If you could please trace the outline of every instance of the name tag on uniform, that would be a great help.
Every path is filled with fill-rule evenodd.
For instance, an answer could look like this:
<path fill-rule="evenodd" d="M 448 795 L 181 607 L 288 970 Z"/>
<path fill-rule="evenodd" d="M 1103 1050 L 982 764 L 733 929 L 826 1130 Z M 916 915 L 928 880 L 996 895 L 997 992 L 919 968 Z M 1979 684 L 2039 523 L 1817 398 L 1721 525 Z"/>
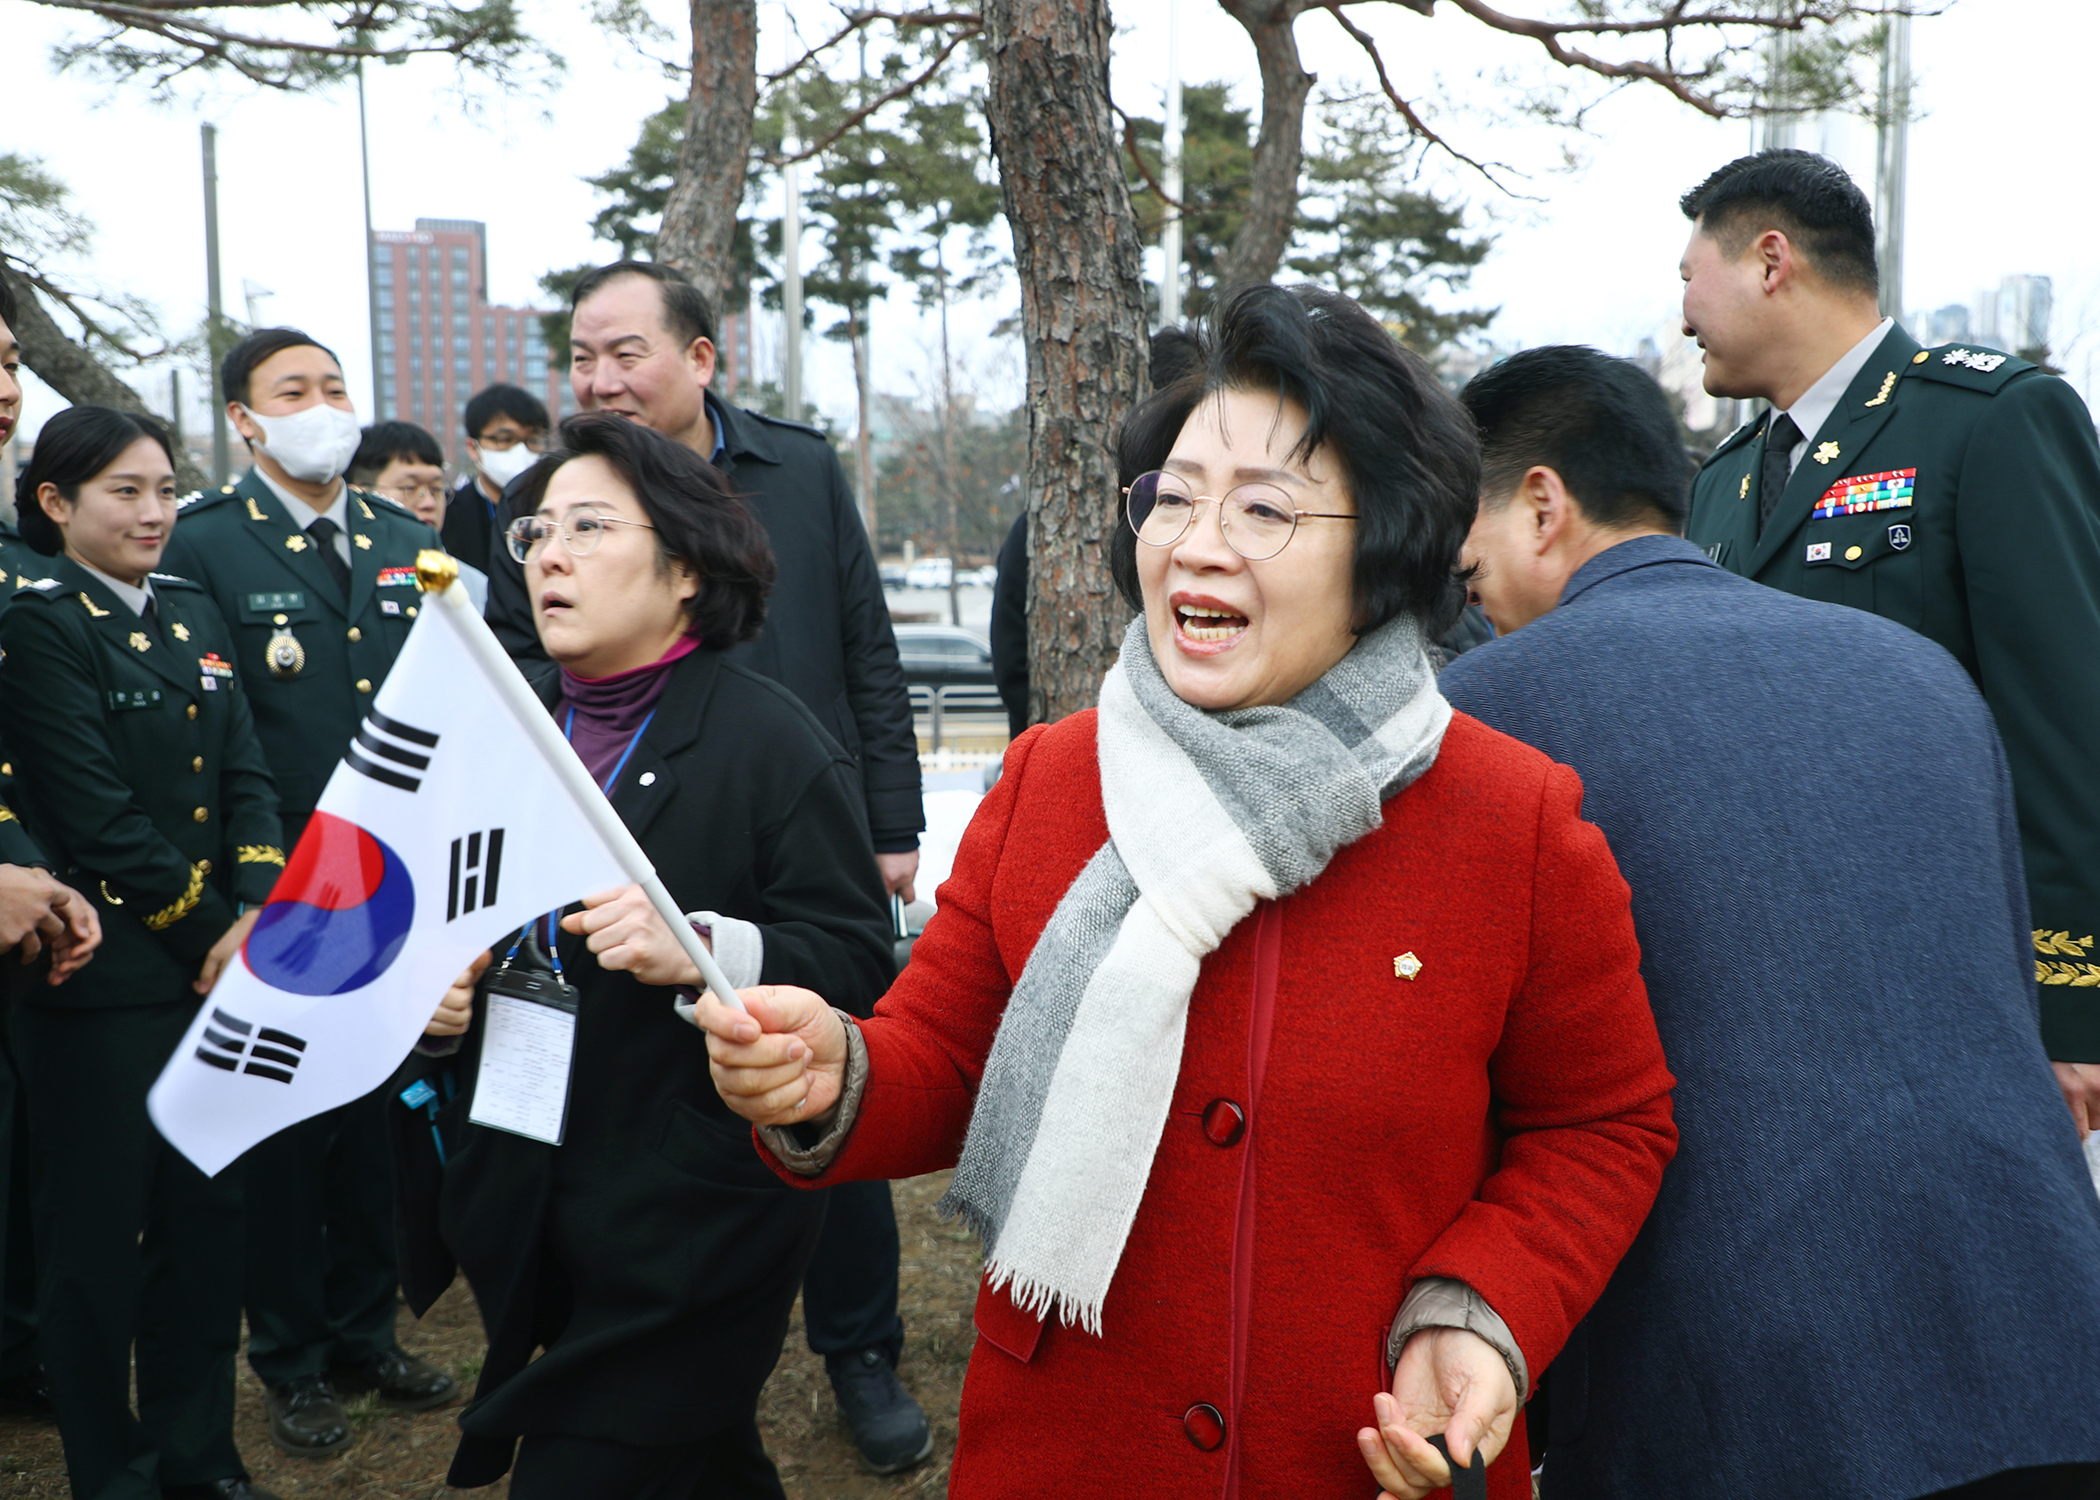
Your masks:
<path fill-rule="evenodd" d="M 303 610 L 305 602 L 302 590 L 280 592 L 250 593 L 245 597 L 249 611 L 268 613 L 273 612 L 287 612 Z"/>
<path fill-rule="evenodd" d="M 1806 549 L 1806 562 L 1828 561 L 1832 554 L 1832 544 L 1828 542 L 1810 543 Z"/>
<path fill-rule="evenodd" d="M 157 707 L 163 703 L 163 693 L 157 689 L 115 689 L 108 692 L 106 696 L 107 707 L 112 712 Z"/>
<path fill-rule="evenodd" d="M 376 578 L 376 586 L 381 588 L 409 586 L 414 586 L 416 582 L 416 569 L 412 566 L 395 566 L 381 569 Z"/>
<path fill-rule="evenodd" d="M 563 1142 L 579 992 L 551 974 L 504 969 L 489 978 L 484 987 L 486 1008 L 480 1060 L 469 1121 L 557 1146 Z"/>

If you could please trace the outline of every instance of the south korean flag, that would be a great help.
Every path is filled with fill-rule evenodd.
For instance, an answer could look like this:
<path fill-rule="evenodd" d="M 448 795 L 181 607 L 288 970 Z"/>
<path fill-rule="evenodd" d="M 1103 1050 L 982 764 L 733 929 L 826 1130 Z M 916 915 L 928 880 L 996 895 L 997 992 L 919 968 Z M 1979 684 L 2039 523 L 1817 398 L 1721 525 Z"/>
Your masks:
<path fill-rule="evenodd" d="M 477 615 L 446 605 L 422 610 L 396 663 L 366 714 L 236 961 L 230 964 L 148 1097 L 151 1116 L 165 1137 L 208 1174 L 215 1174 L 253 1145 L 288 1126 L 369 1093 L 387 1081 L 420 1036 L 442 994 L 478 953 L 540 914 L 650 874 L 595 789 L 500 651 Z"/>

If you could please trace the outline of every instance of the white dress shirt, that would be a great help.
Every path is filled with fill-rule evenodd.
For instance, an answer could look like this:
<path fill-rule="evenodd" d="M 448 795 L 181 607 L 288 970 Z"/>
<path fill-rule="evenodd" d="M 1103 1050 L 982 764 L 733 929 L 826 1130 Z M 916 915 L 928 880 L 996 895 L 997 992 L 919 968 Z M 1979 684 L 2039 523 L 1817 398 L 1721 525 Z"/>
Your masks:
<path fill-rule="evenodd" d="M 1789 462 L 1790 477 L 1808 447 L 1835 409 L 1853 380 L 1867 363 L 1893 326 L 1893 318 L 1884 318 L 1819 378 L 1783 415 L 1791 416 L 1802 434 L 1791 451 Z"/>
<path fill-rule="evenodd" d="M 257 466 L 254 472 L 285 506 L 299 531 L 305 532 L 317 518 L 325 516 L 334 522 L 338 529 L 332 543 L 345 565 L 352 563 L 350 530 L 348 522 L 348 486 L 338 479 L 333 500 L 325 509 L 318 510 L 290 493 Z"/>

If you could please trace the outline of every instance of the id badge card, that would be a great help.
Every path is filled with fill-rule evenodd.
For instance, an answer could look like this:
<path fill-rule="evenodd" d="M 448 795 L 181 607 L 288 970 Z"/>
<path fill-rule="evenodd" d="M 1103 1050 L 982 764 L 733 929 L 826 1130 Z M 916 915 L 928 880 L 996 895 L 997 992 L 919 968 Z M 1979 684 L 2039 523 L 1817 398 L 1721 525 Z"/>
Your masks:
<path fill-rule="evenodd" d="M 579 992 L 551 973 L 505 968 L 490 977 L 483 988 L 486 1003 L 480 1059 L 470 1122 L 559 1146 L 564 1135 Z"/>

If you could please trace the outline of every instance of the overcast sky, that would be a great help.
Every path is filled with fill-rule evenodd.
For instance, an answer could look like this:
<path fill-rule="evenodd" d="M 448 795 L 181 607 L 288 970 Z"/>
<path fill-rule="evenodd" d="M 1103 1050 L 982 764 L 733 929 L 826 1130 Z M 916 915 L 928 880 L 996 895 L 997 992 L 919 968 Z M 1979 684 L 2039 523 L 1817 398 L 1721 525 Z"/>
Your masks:
<path fill-rule="evenodd" d="M 244 289 L 257 290 L 260 318 L 302 326 L 340 351 L 361 409 L 370 393 L 356 97 L 348 88 L 304 99 L 217 83 L 167 103 L 50 70 L 49 45 L 78 31 L 68 14 L 17 0 L 0 0 L 11 63 L 7 148 L 45 160 L 98 230 L 92 273 L 102 286 L 147 298 L 174 329 L 201 322 L 205 291 L 198 125 L 218 125 L 223 282 L 228 311 L 245 317 Z M 1462 169 L 1438 177 L 1499 240 L 1462 301 L 1502 309 L 1490 333 L 1499 344 L 1579 341 L 1630 354 L 1642 337 L 1675 338 L 1676 264 L 1686 233 L 1676 196 L 1750 143 L 1748 125 L 1702 118 L 1652 88 L 1627 91 L 1598 109 L 1584 137 L 1495 119 L 1497 70 L 1538 70 L 1533 47 L 1491 34 L 1448 6 L 1428 20 L 1395 5 L 1351 12 L 1378 36 L 1401 86 L 1450 103 L 1442 120 L 1462 147 L 1532 167 L 1528 203 L 1501 195 Z M 1919 122 L 1911 132 L 1906 305 L 1919 310 L 1968 300 L 2007 273 L 2046 274 L 2055 280 L 2054 348 L 2089 400 L 2100 368 L 2100 213 L 2090 197 L 2097 147 L 2088 104 L 2091 59 L 2100 53 L 2100 7 L 2089 0 L 1957 0 L 1947 14 L 1914 23 Z M 525 0 L 524 13 L 568 64 L 557 83 L 505 98 L 476 83 L 461 91 L 441 60 L 375 69 L 369 77 L 374 226 L 405 230 L 420 216 L 486 220 L 492 300 L 532 305 L 541 272 L 607 255 L 588 232 L 600 200 L 581 179 L 623 160 L 640 122 L 673 91 L 655 66 L 593 32 L 573 2 Z M 1163 94 L 1169 0 L 1124 0 L 1112 84 L 1123 108 L 1157 116 Z M 1206 0 L 1181 0 L 1184 79 L 1230 81 L 1246 106 L 1259 104 L 1253 57 L 1242 33 Z M 1020 396 L 1019 355 L 986 334 L 1017 303 L 1012 288 L 958 319 L 959 351 L 985 403 L 1008 406 Z M 877 385 L 902 394 L 927 388 L 935 337 L 902 295 L 875 314 Z M 1370 68 L 1329 16 L 1315 12 L 1297 27 L 1307 66 L 1327 85 L 1363 85 Z M 844 430 L 853 427 L 850 369 L 841 346 L 814 339 L 807 361 L 811 394 Z M 809 0 L 761 4 L 762 57 L 780 56 L 791 15 L 815 33 L 831 11 Z M 1840 123 L 1823 142 L 1871 188 L 1872 130 Z M 64 403 L 33 387 L 26 417 L 31 428 Z M 683 27 L 684 6 L 651 1 L 674 31 Z M 1571 146 L 1579 165 L 1552 171 Z"/>

